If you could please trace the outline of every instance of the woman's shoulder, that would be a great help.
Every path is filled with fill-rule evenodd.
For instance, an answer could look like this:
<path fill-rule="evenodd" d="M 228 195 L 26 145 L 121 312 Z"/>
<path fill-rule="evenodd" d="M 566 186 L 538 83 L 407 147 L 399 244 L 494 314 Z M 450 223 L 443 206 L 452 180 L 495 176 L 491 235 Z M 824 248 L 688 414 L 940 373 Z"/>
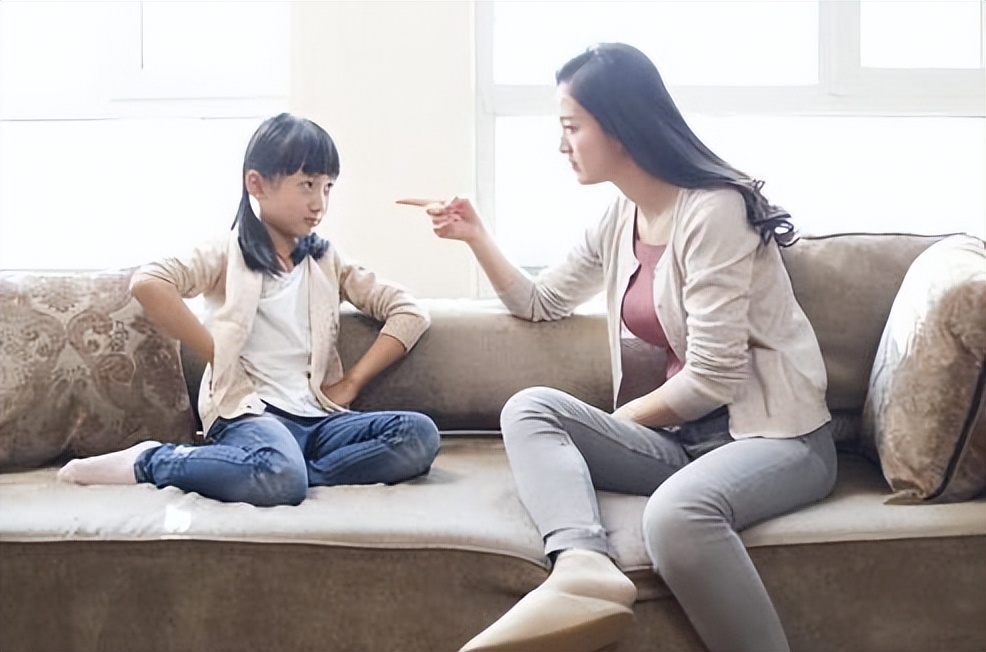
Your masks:
<path fill-rule="evenodd" d="M 675 227 L 680 242 L 711 242 L 728 243 L 732 246 L 743 244 L 752 248 L 760 241 L 747 218 L 747 210 L 743 195 L 737 190 L 730 188 L 686 189 L 680 198 Z"/>
<path fill-rule="evenodd" d="M 712 211 L 729 215 L 745 217 L 746 211 L 745 201 L 742 194 L 736 189 L 728 187 L 715 187 L 713 188 L 705 188 L 683 189 L 680 201 L 681 212 L 688 215 L 707 213 Z"/>
<path fill-rule="evenodd" d="M 621 225 L 633 218 L 635 206 L 631 200 L 621 193 L 618 192 L 608 203 L 604 212 L 600 219 L 596 224 L 595 228 L 601 236 L 607 234 L 611 235 L 619 231 Z"/>

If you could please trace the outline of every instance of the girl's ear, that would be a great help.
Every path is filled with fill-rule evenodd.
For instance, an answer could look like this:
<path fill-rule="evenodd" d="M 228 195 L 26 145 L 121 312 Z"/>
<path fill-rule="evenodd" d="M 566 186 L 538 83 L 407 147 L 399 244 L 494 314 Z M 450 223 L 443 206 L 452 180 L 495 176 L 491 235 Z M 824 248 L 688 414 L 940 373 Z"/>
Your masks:
<path fill-rule="evenodd" d="M 260 198 L 264 196 L 266 187 L 265 179 L 263 177 L 259 172 L 253 169 L 249 169 L 246 173 L 244 179 L 244 183 L 248 194 L 253 197 Z"/>

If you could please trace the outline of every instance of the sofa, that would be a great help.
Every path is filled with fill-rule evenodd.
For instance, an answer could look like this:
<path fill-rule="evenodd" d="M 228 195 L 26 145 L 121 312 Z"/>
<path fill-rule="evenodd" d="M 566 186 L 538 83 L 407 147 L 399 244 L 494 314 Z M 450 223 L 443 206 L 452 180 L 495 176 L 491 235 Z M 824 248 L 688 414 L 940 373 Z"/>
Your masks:
<path fill-rule="evenodd" d="M 60 447 L 44 461 L 27 453 L 41 434 L 30 427 L 81 432 L 83 396 L 113 379 L 118 406 L 130 400 L 155 407 L 147 413 L 156 437 L 166 431 L 195 444 L 193 411 L 203 364 L 174 344 L 142 345 L 128 374 L 94 354 L 124 321 L 85 317 L 85 335 L 66 338 L 97 371 L 97 381 L 14 364 L 16 338 L 50 358 L 61 308 L 72 302 L 61 289 L 43 321 L 30 288 L 51 281 L 45 275 L 4 273 L 0 322 L 5 357 L 0 472 L 0 650 L 7 652 L 435 651 L 454 651 L 546 578 L 548 571 L 539 536 L 517 496 L 497 428 L 500 407 L 516 391 L 534 385 L 556 386 L 604 409 L 613 407 L 604 315 L 586 309 L 558 322 L 533 324 L 511 317 L 496 300 L 428 300 L 433 325 L 410 354 L 374 381 L 354 409 L 412 409 L 428 413 L 442 430 L 442 449 L 429 474 L 402 484 L 312 488 L 302 505 L 260 508 L 149 486 L 80 486 L 55 482 L 58 465 L 87 446 L 112 449 L 130 444 L 106 418 Z M 817 332 L 829 375 L 828 401 L 834 416 L 840 458 L 837 484 L 831 496 L 805 509 L 757 524 L 742 533 L 796 651 L 973 651 L 986 649 L 986 503 L 980 487 L 960 496 L 905 497 L 911 485 L 893 487 L 881 464 L 881 432 L 866 434 L 875 360 L 885 354 L 888 319 L 911 264 L 943 237 L 899 234 L 849 234 L 803 239 L 782 253 L 797 296 Z M 602 513 L 618 563 L 639 587 L 635 624 L 612 651 L 695 651 L 704 649 L 678 604 L 648 562 L 640 530 L 645 498 L 599 492 Z M 951 370 L 949 394 L 968 390 L 975 400 L 945 474 L 976 473 L 982 444 L 982 361 L 971 389 Z M 380 324 L 347 310 L 340 326 L 343 362 L 350 365 L 375 337 Z M 182 376 L 180 401 L 163 400 L 168 380 L 147 380 L 170 364 Z M 57 391 L 40 410 L 13 412 L 30 384 L 34 396 Z M 136 308 L 133 331 L 152 337 Z M 982 308 L 959 317 L 981 327 Z M 127 270 L 109 274 L 123 288 Z M 937 441 L 941 435 L 927 428 L 918 435 Z M 130 422 L 131 436 L 149 436 Z M 70 377 L 70 385 L 44 379 Z"/>

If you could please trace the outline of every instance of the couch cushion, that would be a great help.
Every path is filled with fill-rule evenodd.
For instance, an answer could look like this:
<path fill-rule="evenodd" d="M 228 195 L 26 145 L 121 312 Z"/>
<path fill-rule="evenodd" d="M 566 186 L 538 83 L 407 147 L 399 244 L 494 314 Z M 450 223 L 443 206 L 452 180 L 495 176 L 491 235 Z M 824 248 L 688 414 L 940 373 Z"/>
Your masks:
<path fill-rule="evenodd" d="M 549 385 L 570 393 L 601 409 L 612 410 L 613 400 L 605 315 L 585 306 L 570 318 L 554 322 L 530 323 L 510 316 L 498 300 L 429 299 L 420 301 L 432 314 L 432 325 L 408 356 L 383 372 L 359 397 L 353 407 L 364 410 L 405 409 L 426 412 L 442 430 L 490 431 L 499 429 L 499 412 L 512 393 L 531 386 Z M 828 373 L 828 401 L 831 409 L 857 412 L 863 407 L 871 366 L 893 299 L 908 267 L 918 254 L 942 237 L 892 234 L 847 234 L 803 239 L 782 252 L 797 298 L 817 333 Z M 340 355 L 347 369 L 368 348 L 379 333 L 380 324 L 350 308 L 340 315 Z M 194 405 L 203 364 L 186 351 L 182 352 Z M 844 449 L 855 448 L 855 442 L 846 439 Z"/>
<path fill-rule="evenodd" d="M 920 253 L 943 237 L 899 234 L 839 234 L 821 237 L 805 237 L 792 246 L 781 250 L 797 298 L 815 330 L 824 359 L 828 375 L 827 401 L 831 409 L 860 410 L 864 404 L 870 371 L 893 300 L 910 264 Z"/>
<path fill-rule="evenodd" d="M 148 438 L 179 442 L 190 441 L 194 431 L 192 412 L 183 377 L 177 343 L 160 335 L 149 323 L 128 289 L 132 269 L 94 273 L 0 273 L 0 341 L 2 348 L 0 387 L 0 469 L 35 467 L 64 457 L 94 455 L 118 450 Z"/>
<path fill-rule="evenodd" d="M 986 488 L 986 421 L 983 414 L 986 365 L 986 253 L 982 241 L 970 236 L 953 236 L 934 244 L 916 258 L 906 275 L 891 309 L 874 365 L 863 418 L 864 432 L 863 443 L 879 461 L 889 485 L 897 492 L 891 499 L 896 502 L 929 500 L 944 501 L 964 500 L 976 496 Z"/>
<path fill-rule="evenodd" d="M 55 468 L 0 474 L 0 541 L 155 541 L 172 539 L 288 543 L 395 549 L 455 549 L 510 556 L 545 564 L 540 537 L 519 500 L 499 438 L 461 436 L 446 440 L 429 475 L 398 485 L 314 487 L 301 505 L 260 508 L 241 503 L 223 503 L 173 488 L 157 489 L 148 484 L 132 486 L 79 486 L 55 481 Z M 752 527 L 741 535 L 750 547 L 805 544 L 820 542 L 982 535 L 986 532 L 982 501 L 943 505 L 887 506 L 882 503 L 888 492 L 876 467 L 864 458 L 840 457 L 839 480 L 834 494 L 824 502 Z M 647 498 L 600 492 L 601 511 L 618 561 L 626 570 L 650 569 L 639 525 Z"/>
<path fill-rule="evenodd" d="M 531 323 L 511 316 L 498 300 L 450 299 L 428 299 L 420 302 L 431 314 L 432 324 L 408 355 L 374 379 L 352 405 L 355 410 L 411 410 L 426 413 L 444 431 L 499 431 L 499 415 L 504 403 L 515 393 L 530 386 L 547 385 L 566 391 L 602 409 L 612 410 L 612 388 L 604 314 L 583 310 L 567 319 L 554 322 Z M 339 352 L 345 368 L 350 368 L 379 335 L 380 324 L 346 304 L 340 316 Z M 193 406 L 196 402 L 204 364 L 183 346 L 182 356 Z"/>

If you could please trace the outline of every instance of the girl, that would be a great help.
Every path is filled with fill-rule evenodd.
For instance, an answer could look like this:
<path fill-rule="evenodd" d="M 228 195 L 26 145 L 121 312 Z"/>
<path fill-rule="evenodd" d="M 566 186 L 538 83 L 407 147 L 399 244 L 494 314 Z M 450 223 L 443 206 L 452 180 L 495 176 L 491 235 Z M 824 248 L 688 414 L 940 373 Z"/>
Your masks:
<path fill-rule="evenodd" d="M 789 215 L 766 201 L 758 183 L 721 160 L 688 128 L 652 62 L 638 50 L 623 44 L 600 44 L 567 62 L 556 75 L 562 134 L 560 147 L 582 185 L 611 181 L 622 193 L 602 218 L 571 251 L 566 260 L 532 279 L 505 259 L 468 200 L 401 200 L 428 209 L 437 236 L 466 241 L 510 312 L 532 321 L 560 319 L 601 290 L 605 290 L 616 410 L 611 415 L 555 389 L 533 388 L 519 392 L 502 408 L 501 423 L 506 451 L 522 500 L 540 530 L 553 570 L 549 578 L 462 650 L 593 650 L 615 641 L 632 618 L 635 586 L 613 563 L 594 489 L 650 495 L 642 523 L 646 547 L 653 564 L 710 650 L 780 651 L 789 649 L 779 618 L 738 533 L 748 526 L 826 497 L 836 480 L 836 458 L 825 400 L 826 372 L 813 330 L 795 298 L 778 248 L 794 241 Z"/>
<path fill-rule="evenodd" d="M 252 137 L 245 153 L 242 196 L 231 234 L 219 242 L 197 248 L 187 257 L 165 259 L 143 267 L 133 277 L 130 288 L 149 316 L 166 334 L 180 340 L 209 363 L 202 380 L 199 408 L 207 445 L 194 447 L 147 441 L 120 452 L 69 462 L 58 474 L 59 479 L 85 484 L 150 482 L 159 487 L 173 486 L 224 501 L 241 501 L 260 506 L 301 503 L 309 486 L 398 482 L 427 472 L 439 449 L 439 432 L 429 417 L 413 412 L 358 413 L 347 407 L 372 378 L 405 354 L 429 326 L 429 318 L 407 293 L 360 267 L 344 262 L 333 246 L 313 232 L 326 213 L 329 194 L 341 167 L 332 138 L 315 123 L 285 113 L 264 121 Z M 347 300 L 384 324 L 377 339 L 351 369 L 344 371 L 336 348 L 340 302 Z M 181 298 L 204 295 L 212 312 L 203 326 Z"/>

